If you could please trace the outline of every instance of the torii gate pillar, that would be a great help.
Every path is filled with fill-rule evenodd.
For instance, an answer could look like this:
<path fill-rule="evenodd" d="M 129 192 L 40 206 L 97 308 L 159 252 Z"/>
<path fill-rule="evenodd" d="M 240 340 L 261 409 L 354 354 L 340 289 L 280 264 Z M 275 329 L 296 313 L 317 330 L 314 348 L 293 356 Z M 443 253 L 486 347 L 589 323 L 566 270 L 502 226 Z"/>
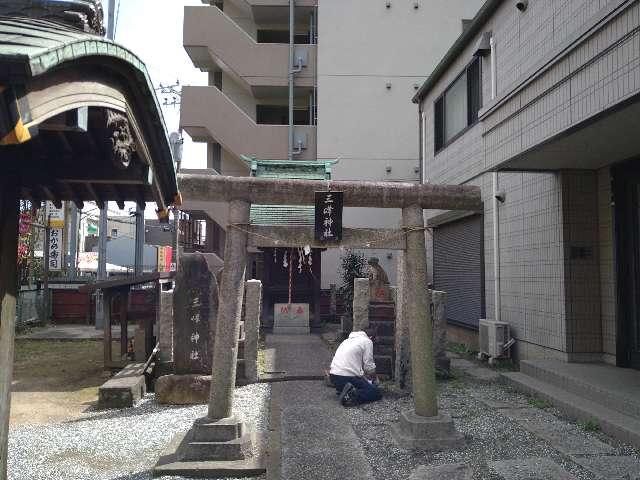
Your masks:
<path fill-rule="evenodd" d="M 402 280 L 402 287 L 406 304 L 403 311 L 409 324 L 411 356 L 412 382 L 414 409 L 401 412 L 399 423 L 392 427 L 392 433 L 397 443 L 406 448 L 435 451 L 462 446 L 465 437 L 456 431 L 451 417 L 438 413 L 435 368 L 435 357 L 433 349 L 432 318 L 427 295 L 427 265 L 423 210 L 418 204 L 402 208 L 403 227 L 406 231 L 406 250 L 402 258 L 404 274 Z"/>

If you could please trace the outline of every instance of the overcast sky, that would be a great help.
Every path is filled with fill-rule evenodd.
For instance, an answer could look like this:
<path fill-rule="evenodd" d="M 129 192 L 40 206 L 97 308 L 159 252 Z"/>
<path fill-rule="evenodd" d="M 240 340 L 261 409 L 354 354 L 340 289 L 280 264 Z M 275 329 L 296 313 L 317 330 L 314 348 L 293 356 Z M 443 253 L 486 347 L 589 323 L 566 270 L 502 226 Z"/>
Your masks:
<path fill-rule="evenodd" d="M 202 5 L 201 0 L 116 0 L 116 8 L 117 16 L 115 41 L 128 48 L 145 62 L 154 86 L 173 84 L 179 79 L 181 85 L 207 85 L 207 76 L 193 66 L 182 45 L 183 9 L 184 5 Z M 191 142 L 189 137 L 184 131 L 183 167 L 188 168 L 206 168 L 206 148 L 205 144 Z M 164 118 L 168 133 L 179 130 L 179 106 L 162 107 Z M 106 18 L 108 9 L 108 0 L 102 0 Z M 154 216 L 153 211 L 147 208 L 147 216 Z M 158 93 L 159 102 L 163 104 L 163 97 Z"/>

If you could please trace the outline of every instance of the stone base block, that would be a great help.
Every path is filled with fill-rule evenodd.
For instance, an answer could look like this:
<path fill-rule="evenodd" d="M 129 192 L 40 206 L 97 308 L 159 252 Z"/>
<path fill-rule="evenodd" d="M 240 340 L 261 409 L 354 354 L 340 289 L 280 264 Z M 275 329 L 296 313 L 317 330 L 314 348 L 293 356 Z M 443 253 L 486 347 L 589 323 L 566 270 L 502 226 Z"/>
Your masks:
<path fill-rule="evenodd" d="M 211 375 L 189 374 L 172 374 L 159 377 L 155 383 L 155 394 L 156 402 L 163 405 L 189 405 L 206 404 L 209 402 L 209 398 L 211 379 Z M 244 380 L 244 369 L 243 360 L 239 358 L 236 373 L 236 384 L 247 384 Z"/>
<path fill-rule="evenodd" d="M 416 415 L 413 410 L 409 411 L 401 411 L 400 419 L 398 423 L 392 426 L 392 435 L 397 443 L 403 448 L 430 451 L 440 451 L 450 449 L 457 449 L 464 446 L 465 440 L 463 435 L 455 430 L 455 427 L 451 418 L 443 414 L 433 417 L 424 417 Z"/>
<path fill-rule="evenodd" d="M 188 440 L 182 449 L 179 455 L 179 459 L 185 461 L 212 461 L 221 460 L 228 461 L 243 460 L 253 456 L 253 437 L 251 433 L 246 433 L 240 437 L 226 441 L 196 441 L 194 437 L 195 430 L 192 430 L 188 436 Z"/>
<path fill-rule="evenodd" d="M 265 460 L 265 442 L 262 435 L 251 434 L 252 454 L 242 459 L 231 460 L 227 459 L 221 459 L 211 460 L 194 458 L 189 460 L 184 457 L 184 450 L 188 448 L 189 440 L 192 430 L 189 431 L 176 436 L 171 442 L 162 455 L 153 469 L 153 477 L 170 476 L 178 476 L 192 478 L 242 478 L 250 476 L 258 476 L 266 473 Z"/>
<path fill-rule="evenodd" d="M 209 399 L 211 376 L 201 375 L 185 374 L 187 375 L 168 375 L 157 378 L 155 386 L 155 392 L 156 400 L 159 404 L 184 405 L 207 404 Z"/>
<path fill-rule="evenodd" d="M 231 417 L 218 420 L 212 420 L 207 417 L 203 417 L 196 420 L 193 427 L 193 440 L 199 442 L 220 442 L 229 441 L 243 437 L 246 432 L 245 425 L 240 418 L 236 416 Z"/>

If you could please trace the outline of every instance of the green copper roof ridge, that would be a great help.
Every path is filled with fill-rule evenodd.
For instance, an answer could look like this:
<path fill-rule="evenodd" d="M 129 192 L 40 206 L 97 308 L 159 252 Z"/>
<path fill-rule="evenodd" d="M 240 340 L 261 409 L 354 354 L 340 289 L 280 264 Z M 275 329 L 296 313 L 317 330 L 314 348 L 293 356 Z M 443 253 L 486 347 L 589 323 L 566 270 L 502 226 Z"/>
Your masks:
<path fill-rule="evenodd" d="M 303 166 L 308 166 L 335 165 L 340 161 L 340 157 L 335 159 L 317 160 L 292 160 L 284 159 L 280 160 L 268 159 L 261 159 L 244 155 L 240 155 L 242 160 L 249 164 L 256 162 L 263 164 L 272 165 L 290 165 L 294 166 L 298 165 Z"/>

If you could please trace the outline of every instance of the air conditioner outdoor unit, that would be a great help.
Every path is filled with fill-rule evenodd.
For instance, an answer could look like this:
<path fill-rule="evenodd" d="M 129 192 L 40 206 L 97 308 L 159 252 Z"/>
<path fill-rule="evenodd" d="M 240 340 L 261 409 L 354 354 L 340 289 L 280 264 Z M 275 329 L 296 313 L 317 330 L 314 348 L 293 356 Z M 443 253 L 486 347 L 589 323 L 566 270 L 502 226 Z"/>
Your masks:
<path fill-rule="evenodd" d="M 478 354 L 478 359 L 483 360 L 486 356 L 490 365 L 494 363 L 495 359 L 504 358 L 508 358 L 510 354 L 510 348 L 516 341 L 511 337 L 509 323 L 483 319 L 479 320 L 479 344 L 480 350 Z"/>

